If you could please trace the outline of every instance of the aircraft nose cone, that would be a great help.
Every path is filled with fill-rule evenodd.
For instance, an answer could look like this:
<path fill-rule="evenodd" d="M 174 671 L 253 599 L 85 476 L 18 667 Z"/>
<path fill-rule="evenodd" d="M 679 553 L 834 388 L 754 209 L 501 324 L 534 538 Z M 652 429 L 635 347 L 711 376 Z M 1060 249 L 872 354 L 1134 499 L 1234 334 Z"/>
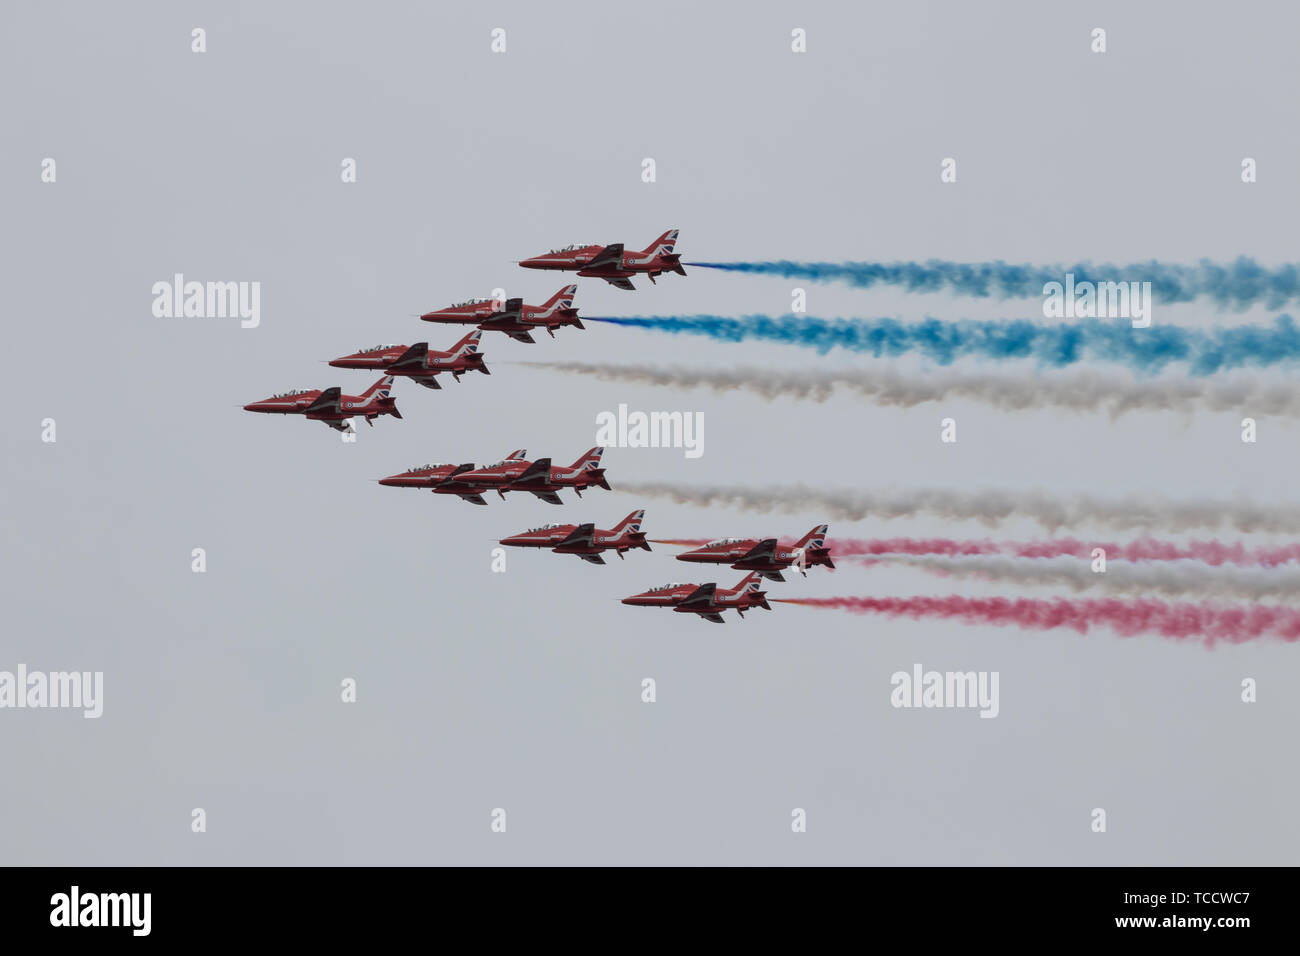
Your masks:
<path fill-rule="evenodd" d="M 704 558 L 704 554 L 699 551 L 687 551 L 676 556 L 678 560 L 690 562 L 699 562 Z"/>
<path fill-rule="evenodd" d="M 542 264 L 542 257 L 535 257 L 519 261 L 519 266 L 526 268 L 539 268 Z"/>
<path fill-rule="evenodd" d="M 378 483 L 384 486 L 400 486 L 400 480 L 395 476 L 391 476 L 379 480 Z"/>
<path fill-rule="evenodd" d="M 522 539 L 518 536 L 511 536 L 499 540 L 498 544 L 505 545 L 513 545 L 518 544 Z"/>
<path fill-rule="evenodd" d="M 256 412 L 261 410 L 261 403 L 255 402 L 243 406 L 243 410 Z"/>

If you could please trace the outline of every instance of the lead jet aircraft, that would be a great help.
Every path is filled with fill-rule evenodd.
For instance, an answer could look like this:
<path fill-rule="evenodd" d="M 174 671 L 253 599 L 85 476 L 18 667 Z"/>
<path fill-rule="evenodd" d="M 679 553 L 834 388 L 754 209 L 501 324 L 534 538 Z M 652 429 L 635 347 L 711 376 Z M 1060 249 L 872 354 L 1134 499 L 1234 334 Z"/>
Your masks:
<path fill-rule="evenodd" d="M 436 494 L 454 494 L 473 504 L 486 505 L 486 501 L 480 496 L 487 486 L 468 484 L 459 480 L 459 476 L 476 468 L 473 463 L 461 464 L 430 463 L 410 468 L 404 472 L 381 479 L 378 483 L 385 486 L 415 488 L 429 490 Z M 505 460 L 525 460 L 526 449 L 511 451 Z"/>
<path fill-rule="evenodd" d="M 734 589 L 719 589 L 715 582 L 699 585 L 687 583 L 672 583 L 621 599 L 623 604 L 653 607 L 669 607 L 675 612 L 694 613 L 714 623 L 723 623 L 722 612 L 734 608 L 743 619 L 744 611 L 756 607 L 771 610 L 764 591 L 760 590 L 760 576 L 756 573 L 749 573 Z"/>
<path fill-rule="evenodd" d="M 393 376 L 387 374 L 360 396 L 344 395 L 337 386 L 323 390 L 299 390 L 280 393 L 264 400 L 243 406 L 246 411 L 282 414 L 298 414 L 312 420 L 318 420 L 341 432 L 352 431 L 350 419 L 356 416 L 363 416 L 369 425 L 373 425 L 373 419 L 389 414 L 398 419 L 402 418 L 391 395 Z"/>
<path fill-rule="evenodd" d="M 596 564 L 605 564 L 601 552 L 614 549 L 621 560 L 626 551 L 634 548 L 651 549 L 640 529 L 645 511 L 641 509 L 631 513 L 612 530 L 597 529 L 594 524 L 548 524 L 499 540 L 502 545 L 522 547 L 547 548 L 558 554 L 574 554 L 586 561 Z"/>
<path fill-rule="evenodd" d="M 647 275 L 653 284 L 657 276 L 670 271 L 685 276 L 686 272 L 680 261 L 680 255 L 673 253 L 679 230 L 671 229 L 663 234 L 643 251 L 625 251 L 623 243 L 607 245 L 572 245 L 521 261 L 519 265 L 529 269 L 575 271 L 579 276 L 601 278 L 619 288 L 630 290 L 635 289 L 629 278 L 639 274 Z"/>
<path fill-rule="evenodd" d="M 495 489 L 503 499 L 507 491 L 528 492 L 551 504 L 562 504 L 557 492 L 565 488 L 573 488 L 580 498 L 583 490 L 593 485 L 606 489 L 610 488 L 600 464 L 603 448 L 599 446 L 591 449 L 569 467 L 553 466 L 549 457 L 532 462 L 507 460 L 460 476 L 460 480 L 481 484 Z"/>
<path fill-rule="evenodd" d="M 475 324 L 481 330 L 502 332 L 521 342 L 535 343 L 530 331 L 545 329 L 553 338 L 556 329 L 567 326 L 585 329 L 573 304 L 577 289 L 576 285 L 567 285 L 540 306 L 526 305 L 521 298 L 506 299 L 499 307 L 495 299 L 476 299 L 424 314 L 420 319 L 431 322 L 454 324 Z"/>
<path fill-rule="evenodd" d="M 448 351 L 429 350 L 427 342 L 417 343 L 409 347 L 402 345 L 380 345 L 333 360 L 329 364 L 337 368 L 384 369 L 391 375 L 407 377 L 427 388 L 440 389 L 436 376 L 444 372 L 450 373 L 457 382 L 467 371 L 478 371 L 484 374 L 491 374 L 484 363 L 484 355 L 478 351 L 482 332 L 476 329 L 465 336 Z"/>
<path fill-rule="evenodd" d="M 734 569 L 756 571 L 764 577 L 778 581 L 785 581 L 781 570 L 795 566 L 804 577 L 809 566 L 822 565 L 834 570 L 829 549 L 824 546 L 829 526 L 824 524 L 815 527 L 792 547 L 778 547 L 778 538 L 760 539 L 726 538 L 712 541 L 699 548 L 676 555 L 677 560 L 686 562 L 727 564 Z"/>

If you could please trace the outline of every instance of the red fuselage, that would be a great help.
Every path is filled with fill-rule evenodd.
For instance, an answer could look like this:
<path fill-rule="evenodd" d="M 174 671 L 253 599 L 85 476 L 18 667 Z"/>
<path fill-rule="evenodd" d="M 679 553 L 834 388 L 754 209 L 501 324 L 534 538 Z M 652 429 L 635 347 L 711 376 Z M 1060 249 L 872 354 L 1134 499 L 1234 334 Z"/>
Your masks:
<path fill-rule="evenodd" d="M 803 574 L 809 567 L 821 565 L 834 570 L 829 550 L 826 546 L 827 525 L 818 525 L 796 543 L 781 545 L 777 539 L 720 539 L 676 555 L 677 560 L 692 563 L 725 564 L 737 570 L 755 571 L 774 580 L 784 580 L 780 573 L 784 569 L 795 567 Z"/>
<path fill-rule="evenodd" d="M 432 311 L 421 316 L 424 321 L 449 324 L 474 324 L 481 331 L 498 331 L 524 342 L 533 342 L 530 331 L 544 330 L 553 336 L 555 331 L 564 326 L 583 327 L 573 303 L 577 287 L 571 284 L 561 289 L 541 306 L 527 305 L 520 297 L 503 300 L 477 300 L 439 310 Z"/>
<path fill-rule="evenodd" d="M 651 550 L 640 528 L 644 513 L 643 509 L 631 513 L 613 530 L 597 529 L 593 524 L 549 524 L 501 539 L 499 543 L 506 546 L 546 548 L 560 554 L 572 554 L 591 560 L 607 550 L 614 550 L 621 558 L 626 551 L 636 548 Z M 598 559 L 593 563 L 604 563 Z"/>
<path fill-rule="evenodd" d="M 451 351 L 428 350 L 427 343 L 419 343 L 411 347 L 400 345 L 384 346 L 360 351 L 329 361 L 330 366 L 342 368 L 383 370 L 395 375 L 418 379 L 431 377 L 441 373 L 449 373 L 456 379 L 468 371 L 477 371 L 488 374 L 483 354 L 477 351 L 477 338 L 471 344 Z"/>
<path fill-rule="evenodd" d="M 368 394 L 359 396 L 341 394 L 340 389 L 306 390 L 285 393 L 243 406 L 244 410 L 261 413 L 301 415 L 311 420 L 322 421 L 340 430 L 346 430 L 342 423 L 359 415 L 369 422 L 385 414 L 401 418 L 391 394 L 391 378 L 386 378 L 372 387 Z"/>
<path fill-rule="evenodd" d="M 631 289 L 630 277 L 640 274 L 647 275 L 651 280 L 665 272 L 676 272 L 682 275 L 686 274 L 674 249 L 678 231 L 674 229 L 665 233 L 647 248 L 641 251 L 627 250 L 621 243 L 608 245 L 575 245 L 523 260 L 519 264 L 525 268 L 541 270 L 575 271 L 579 276 L 601 278 L 622 288 Z"/>
<path fill-rule="evenodd" d="M 736 610 L 743 616 L 743 612 L 757 606 L 770 611 L 765 592 L 757 589 L 753 582 L 757 580 L 757 575 L 750 575 L 734 589 L 718 589 L 714 584 L 674 583 L 623 598 L 621 604 L 648 607 L 666 607 L 680 613 L 695 613 L 716 621 L 721 621 L 721 612 L 732 609 Z"/>
<path fill-rule="evenodd" d="M 503 301 L 491 299 L 479 299 L 441 309 L 431 311 L 420 316 L 423 321 L 451 324 L 478 324 L 503 307 Z"/>

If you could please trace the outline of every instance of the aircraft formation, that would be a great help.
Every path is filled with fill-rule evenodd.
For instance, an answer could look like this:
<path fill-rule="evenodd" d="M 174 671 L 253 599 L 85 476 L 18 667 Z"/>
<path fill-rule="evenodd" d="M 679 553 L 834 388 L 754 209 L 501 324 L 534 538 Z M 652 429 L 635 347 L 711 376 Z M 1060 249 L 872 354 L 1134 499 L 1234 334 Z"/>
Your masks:
<path fill-rule="evenodd" d="M 545 330 L 552 338 L 561 327 L 584 328 L 574 303 L 578 285 L 569 283 L 540 305 L 527 305 L 522 298 L 466 300 L 419 315 L 422 322 L 475 326 L 445 352 L 430 348 L 429 343 L 375 345 L 328 361 L 330 367 L 382 373 L 382 377 L 359 395 L 343 394 L 341 387 L 291 390 L 242 406 L 246 411 L 301 416 L 342 432 L 352 431 L 354 418 L 361 417 L 370 425 L 386 415 L 401 420 L 392 391 L 398 378 L 440 390 L 439 375 L 448 375 L 457 382 L 470 371 L 490 375 L 481 346 L 484 332 L 501 332 L 522 343 L 536 344 L 532 333 Z M 777 539 L 723 538 L 675 556 L 686 563 L 722 564 L 748 572 L 737 586 L 729 589 L 712 582 L 701 584 L 672 583 L 621 599 L 624 605 L 668 608 L 720 624 L 727 609 L 740 614 L 755 607 L 771 610 L 760 580 L 785 581 L 781 572 L 795 566 L 803 575 L 810 566 L 834 567 L 825 540 L 827 525 L 818 525 L 793 546 L 780 547 Z M 556 466 L 550 458 L 528 459 L 526 449 L 517 449 L 491 465 L 429 463 L 377 480 L 382 486 L 421 489 L 485 507 L 485 494 L 527 493 L 551 504 L 562 504 L 560 492 L 571 488 L 578 497 L 591 486 L 610 490 L 601 461 L 604 448 L 595 446 L 568 466 Z M 527 269 L 576 272 L 579 277 L 600 278 L 618 288 L 633 290 L 632 277 L 645 275 L 652 283 L 665 272 L 687 275 L 675 248 L 679 230 L 670 229 L 641 251 L 628 251 L 622 243 L 565 246 L 517 263 Z M 577 557 L 591 564 L 605 564 L 604 553 L 613 552 L 621 559 L 630 550 L 652 550 L 642 528 L 645 511 L 638 508 L 609 530 L 591 524 L 547 524 L 499 539 L 502 546 L 542 549 Z"/>
<path fill-rule="evenodd" d="M 352 431 L 352 418 L 362 417 L 369 426 L 385 414 L 401 420 L 392 395 L 393 381 L 400 376 L 430 389 L 441 389 L 437 376 L 446 373 L 458 382 L 468 370 L 490 375 L 480 348 L 483 331 L 499 331 L 518 341 L 534 345 L 533 332 L 545 330 L 552 338 L 561 327 L 584 328 L 574 303 L 578 286 L 569 283 L 539 306 L 525 304 L 522 298 L 496 299 L 471 299 L 421 314 L 420 320 L 436 324 L 472 325 L 477 327 L 444 352 L 429 348 L 429 343 L 376 345 L 332 360 L 327 364 L 336 368 L 384 371 L 385 377 L 359 396 L 344 395 L 340 387 L 289 390 L 243 406 L 246 411 L 275 414 L 298 414 L 342 432 Z M 643 274 L 652 281 L 665 272 L 687 275 L 674 249 L 679 231 L 671 228 L 640 252 L 626 250 L 622 242 L 608 245 L 572 245 L 518 262 L 523 268 L 575 272 L 580 276 L 601 278 L 620 289 L 634 289 L 630 277 Z"/>

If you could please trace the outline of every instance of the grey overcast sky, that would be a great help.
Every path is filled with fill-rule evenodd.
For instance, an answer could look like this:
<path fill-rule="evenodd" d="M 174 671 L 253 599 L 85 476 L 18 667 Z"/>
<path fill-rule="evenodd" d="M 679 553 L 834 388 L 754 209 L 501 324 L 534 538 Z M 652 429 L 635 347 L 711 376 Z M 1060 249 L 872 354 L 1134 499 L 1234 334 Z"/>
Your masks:
<path fill-rule="evenodd" d="M 1264 641 L 1212 650 L 1148 635 L 1128 638 L 856 616 L 785 604 L 720 626 L 617 601 L 665 580 L 736 582 L 737 571 L 694 572 L 663 545 L 600 568 L 550 553 L 511 551 L 505 574 L 489 569 L 494 540 L 546 520 L 609 523 L 644 505 L 650 537 L 801 534 L 826 516 L 699 509 L 620 493 L 619 481 L 1016 491 L 1292 503 L 1299 423 L 1263 418 L 1258 444 L 1239 441 L 1240 413 L 1077 415 L 1051 409 L 1013 414 L 962 401 L 895 410 L 843 396 L 818 404 L 600 382 L 506 363 L 555 359 L 728 367 L 886 366 L 862 356 L 678 337 L 593 324 L 527 345 L 487 335 L 491 374 L 433 392 L 398 383 L 403 422 L 386 418 L 349 445 L 319 424 L 242 412 L 239 405 L 291 387 L 363 390 L 374 377 L 321 363 L 378 341 L 447 346 L 461 334 L 413 316 L 498 287 L 538 302 L 566 281 L 512 263 L 569 241 L 644 245 L 672 226 L 688 259 L 1115 261 L 1295 260 L 1300 134 L 1295 122 L 1297 9 L 1286 3 L 662 3 L 650 4 L 5 3 L 0 11 L 0 199 L 9 357 L 3 425 L 0 669 L 104 671 L 104 712 L 0 710 L 0 862 L 18 864 L 1288 864 L 1296 861 L 1296 646 Z M 619 407 L 705 413 L 705 452 L 609 448 L 605 458 L 613 488 L 556 507 L 518 495 L 483 508 L 372 482 L 420 461 L 491 462 L 517 446 L 566 464 L 594 443 L 596 414 Z M 786 312 L 795 282 L 695 270 L 626 292 L 581 279 L 577 303 L 586 315 Z M 771 596 L 1057 593 L 898 568 L 845 567 L 770 586 Z M 1040 302 L 999 302 L 805 283 L 814 316 L 1039 316 Z M 889 675 L 914 666 L 1000 672 L 1000 714 L 891 708 Z M 262 321 L 154 318 L 150 286 L 180 271 L 189 279 L 261 282 Z M 1041 528 L 1013 521 L 996 528 L 928 518 L 831 524 L 832 536 L 1040 537 Z M 1264 309 L 1222 315 L 1203 303 L 1157 308 L 1156 322 L 1189 325 L 1268 320 Z M 1240 183 L 1241 157 L 1258 159 L 1259 183 Z M 959 442 L 940 444 L 939 420 L 957 418 Z M 939 161 L 958 159 L 958 183 L 939 183 Z M 1089 32 L 1108 30 L 1108 53 L 1090 53 Z M 1258 704 L 1239 701 L 1245 677 L 1259 680 Z M 357 159 L 358 182 L 339 181 L 344 157 Z M 495 807 L 509 813 L 504 836 L 488 829 Z M 1104 836 L 1089 830 L 1094 807 L 1109 813 Z M 207 53 L 190 52 L 192 28 L 206 29 Z M 807 833 L 790 832 L 794 807 L 808 811 Z M 657 703 L 640 702 L 642 678 L 657 681 Z M 342 679 L 357 680 L 357 703 L 340 702 Z M 790 52 L 793 28 L 807 30 L 807 53 Z M 43 158 L 57 160 L 57 183 L 40 182 Z M 206 810 L 207 833 L 191 833 L 192 809 Z M 44 418 L 57 420 L 57 443 L 40 441 Z M 640 181 L 644 157 L 656 159 L 657 182 Z M 208 571 L 191 573 L 191 549 L 202 547 Z M 506 53 L 490 52 L 495 27 L 506 30 Z"/>

